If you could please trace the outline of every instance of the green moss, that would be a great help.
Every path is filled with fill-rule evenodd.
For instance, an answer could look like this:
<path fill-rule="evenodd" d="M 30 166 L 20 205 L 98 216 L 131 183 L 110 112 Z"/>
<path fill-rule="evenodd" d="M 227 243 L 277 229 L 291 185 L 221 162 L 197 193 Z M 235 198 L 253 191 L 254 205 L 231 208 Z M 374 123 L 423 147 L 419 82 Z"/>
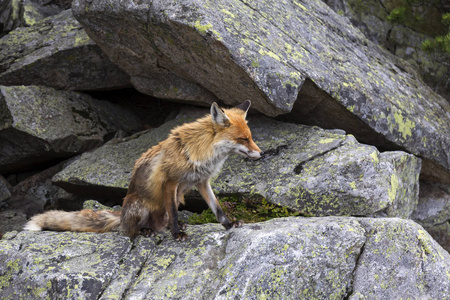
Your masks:
<path fill-rule="evenodd" d="M 377 166 L 379 163 L 378 151 L 375 151 L 370 154 L 370 155 L 373 159 L 374 163 L 374 166 Z"/>
<path fill-rule="evenodd" d="M 296 1 L 292 2 L 303 10 L 306 11 L 308 10 L 305 6 L 300 3 Z"/>
<path fill-rule="evenodd" d="M 9 287 L 12 282 L 13 276 L 13 275 L 18 273 L 20 270 L 19 265 L 20 259 L 17 259 L 13 261 L 8 261 L 6 265 L 6 270 L 1 271 L 3 274 L 0 278 L 0 290 L 5 287 Z"/>
<path fill-rule="evenodd" d="M 273 52 L 269 50 L 260 49 L 259 52 L 259 54 L 268 56 L 278 61 L 282 60 L 281 59 L 280 56 L 279 56 Z"/>
<path fill-rule="evenodd" d="M 347 108 L 349 111 L 353 113 L 355 108 L 355 105 L 350 105 L 352 106 L 348 106 Z"/>
<path fill-rule="evenodd" d="M 322 144 L 327 144 L 335 141 L 337 139 L 331 138 L 326 138 L 319 140 L 319 143 Z"/>
<path fill-rule="evenodd" d="M 46 292 L 51 289 L 51 281 L 50 281 L 48 282 L 47 282 L 46 286 L 40 287 L 37 288 L 32 291 L 33 296 L 37 299 L 43 299 L 43 296 L 48 293 Z M 48 295 L 44 298 L 49 299 L 50 299 L 50 297 Z"/>
<path fill-rule="evenodd" d="M 18 20 L 19 18 L 19 14 L 21 9 L 20 5 L 21 6 L 22 1 L 20 0 L 12 0 L 10 6 L 11 4 L 12 10 L 11 16 L 13 20 Z"/>
<path fill-rule="evenodd" d="M 162 257 L 158 258 L 156 261 L 156 265 L 157 265 L 162 268 L 165 269 L 174 261 L 175 257 L 174 255 L 168 255 L 170 256 Z"/>
<path fill-rule="evenodd" d="M 405 140 L 409 137 L 411 137 L 412 131 L 411 131 L 415 126 L 415 122 L 407 118 L 404 118 L 402 114 L 398 112 L 395 112 L 394 115 L 395 122 L 397 123 L 398 127 L 398 129 L 402 135 L 402 136 Z"/>
<path fill-rule="evenodd" d="M 236 18 L 236 16 L 228 10 L 226 9 L 222 9 L 221 11 L 226 14 L 230 16 L 232 18 Z"/>
<path fill-rule="evenodd" d="M 427 234 L 424 230 L 418 230 L 418 233 L 417 238 L 419 241 L 422 248 L 427 255 L 431 254 L 435 253 L 434 252 L 431 245 L 430 244 L 430 240 Z"/>
<path fill-rule="evenodd" d="M 90 39 L 87 34 L 83 31 L 82 33 L 78 34 L 74 37 L 74 46 L 77 47 L 87 45 L 90 41 Z"/>
<path fill-rule="evenodd" d="M 209 23 L 205 25 L 201 25 L 199 20 L 197 20 L 194 25 L 194 26 L 203 36 L 206 32 L 206 31 L 210 29 L 213 25 Z"/>
<path fill-rule="evenodd" d="M 266 199 L 258 197 L 244 197 L 240 198 L 235 196 L 229 196 L 227 197 L 222 197 L 218 199 L 221 206 L 226 214 L 233 220 L 241 220 L 247 223 L 252 223 L 265 221 L 271 219 L 292 216 L 298 216 L 299 212 L 294 212 L 285 207 L 284 207 L 267 202 Z M 204 211 L 200 214 L 194 214 L 188 218 L 188 223 L 192 225 L 210 223 L 217 223 L 216 217 L 210 209 Z"/>
<path fill-rule="evenodd" d="M 28 4 L 24 4 L 23 9 L 24 10 L 23 17 L 25 22 L 28 26 L 32 26 L 38 22 L 41 17 L 40 13 L 39 13 L 33 5 Z"/>
<path fill-rule="evenodd" d="M 394 172 L 391 176 L 390 183 L 390 187 L 388 191 L 389 202 L 394 203 L 397 194 L 398 184 L 399 184 L 397 175 Z"/>

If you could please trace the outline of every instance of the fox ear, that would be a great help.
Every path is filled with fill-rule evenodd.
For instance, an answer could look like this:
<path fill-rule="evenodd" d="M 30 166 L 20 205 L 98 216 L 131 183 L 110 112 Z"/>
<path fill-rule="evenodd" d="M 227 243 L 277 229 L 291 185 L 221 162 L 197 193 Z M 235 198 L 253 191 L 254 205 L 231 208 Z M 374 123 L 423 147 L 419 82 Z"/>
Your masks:
<path fill-rule="evenodd" d="M 210 112 L 211 114 L 212 122 L 217 124 L 221 126 L 228 126 L 230 123 L 229 119 L 226 115 L 224 111 L 220 108 L 216 102 L 214 102 L 211 106 Z"/>
<path fill-rule="evenodd" d="M 235 107 L 236 108 L 243 110 L 245 112 L 244 117 L 245 120 L 248 111 L 251 105 L 251 101 L 249 100 L 247 100 L 245 101 L 241 104 Z"/>

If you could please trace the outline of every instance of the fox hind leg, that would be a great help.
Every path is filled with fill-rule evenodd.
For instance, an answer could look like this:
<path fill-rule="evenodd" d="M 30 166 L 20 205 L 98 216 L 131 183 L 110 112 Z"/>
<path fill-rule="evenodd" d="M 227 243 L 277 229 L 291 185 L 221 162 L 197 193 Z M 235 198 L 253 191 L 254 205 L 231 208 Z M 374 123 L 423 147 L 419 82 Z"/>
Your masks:
<path fill-rule="evenodd" d="M 143 226 L 142 225 L 148 222 L 149 215 L 149 211 L 145 207 L 141 198 L 136 194 L 132 194 L 125 196 L 124 201 L 121 217 L 121 229 L 123 233 L 131 238 L 136 237 Z"/>
<path fill-rule="evenodd" d="M 180 230 L 180 226 L 184 231 L 185 223 L 181 227 L 178 218 L 178 206 L 179 202 L 178 199 L 179 195 L 178 190 L 178 184 L 175 182 L 167 182 L 165 186 L 165 203 L 166 211 L 169 217 L 170 230 L 172 235 L 176 240 L 181 241 L 185 241 L 188 237 L 188 235 Z"/>

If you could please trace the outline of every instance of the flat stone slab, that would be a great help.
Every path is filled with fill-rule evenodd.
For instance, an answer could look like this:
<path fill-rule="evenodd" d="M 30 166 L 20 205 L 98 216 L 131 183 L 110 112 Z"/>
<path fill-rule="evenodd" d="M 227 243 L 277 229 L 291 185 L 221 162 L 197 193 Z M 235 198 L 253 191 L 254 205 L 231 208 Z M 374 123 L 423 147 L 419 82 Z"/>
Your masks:
<path fill-rule="evenodd" d="M 187 232 L 191 237 L 185 242 L 175 242 L 168 232 L 153 238 L 138 237 L 132 244 L 128 238 L 116 233 L 97 234 L 93 233 L 13 232 L 6 234 L 0 242 L 0 296 L 5 299 L 42 298 L 53 298 L 63 295 L 67 298 L 135 299 L 153 298 L 158 299 L 228 299 L 232 298 L 249 299 L 304 299 L 372 299 L 417 298 L 444 299 L 450 292 L 448 273 L 450 266 L 450 255 L 444 250 L 418 225 L 411 221 L 398 219 L 377 219 L 333 217 L 319 218 L 296 218 L 292 217 L 251 224 L 227 231 L 219 224 L 188 226 Z"/>
<path fill-rule="evenodd" d="M 27 86 L 0 86 L 0 173 L 19 172 L 31 168 L 36 165 L 55 160 L 70 157 L 99 146 L 119 130 L 129 133 L 139 129 L 141 125 L 138 118 L 132 113 L 109 102 L 96 100 L 85 94 L 75 92 L 59 91 L 49 87 Z"/>

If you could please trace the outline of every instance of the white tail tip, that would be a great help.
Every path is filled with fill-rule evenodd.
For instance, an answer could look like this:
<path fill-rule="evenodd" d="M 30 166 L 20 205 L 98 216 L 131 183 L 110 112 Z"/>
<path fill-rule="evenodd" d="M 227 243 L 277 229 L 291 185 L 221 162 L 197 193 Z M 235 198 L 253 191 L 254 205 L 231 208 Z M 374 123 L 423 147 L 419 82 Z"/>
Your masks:
<path fill-rule="evenodd" d="M 42 229 L 41 227 L 32 221 L 30 221 L 24 226 L 24 230 L 35 231 L 41 231 Z"/>

